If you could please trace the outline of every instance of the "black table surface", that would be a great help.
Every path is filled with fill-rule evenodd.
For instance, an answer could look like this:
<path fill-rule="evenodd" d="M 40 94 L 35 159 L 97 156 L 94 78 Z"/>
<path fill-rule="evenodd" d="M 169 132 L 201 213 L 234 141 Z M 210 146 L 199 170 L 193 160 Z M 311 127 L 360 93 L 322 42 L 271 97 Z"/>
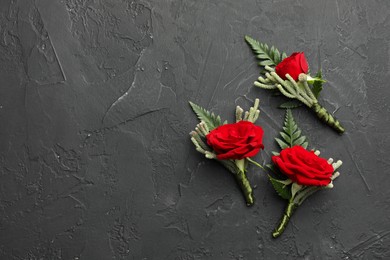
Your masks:
<path fill-rule="evenodd" d="M 239 1 L 155 0 L 151 1 L 109 0 L 1 0 L 0 8 L 0 259 L 386 259 L 390 259 L 390 183 L 389 179 L 390 125 L 390 1 L 252 0 Z M 339 135 L 323 124 L 307 108 L 294 109 L 293 115 L 314 148 L 319 149 L 324 157 L 340 159 L 344 162 L 334 189 L 321 191 L 311 197 L 297 210 L 281 238 L 273 239 L 270 234 L 284 211 L 285 201 L 279 198 L 268 181 L 266 172 L 250 166 L 248 176 L 254 186 L 255 206 L 247 208 L 234 178 L 215 161 L 207 160 L 195 151 L 188 134 L 198 122 L 188 103 L 189 99 L 232 122 L 236 104 L 246 109 L 259 97 L 261 114 L 258 123 L 264 130 L 264 151 L 254 158 L 263 164 L 270 163 L 271 152 L 278 149 L 273 139 L 280 132 L 285 112 L 277 106 L 286 99 L 252 86 L 260 70 L 252 52 L 244 41 L 244 34 L 288 52 L 304 51 L 313 73 L 321 67 L 326 82 L 319 101 L 342 122 L 346 129 L 345 135 Z"/>

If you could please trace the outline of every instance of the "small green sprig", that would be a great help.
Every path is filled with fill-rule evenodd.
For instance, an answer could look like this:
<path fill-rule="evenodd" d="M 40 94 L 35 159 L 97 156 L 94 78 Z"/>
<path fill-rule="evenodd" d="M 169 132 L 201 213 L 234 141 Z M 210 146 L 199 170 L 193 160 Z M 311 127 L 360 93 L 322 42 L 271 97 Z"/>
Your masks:
<path fill-rule="evenodd" d="M 285 58 L 287 57 L 286 53 L 282 52 L 281 54 L 278 49 L 273 46 L 270 49 L 267 44 L 261 43 L 254 39 L 248 36 L 245 36 L 245 39 L 248 44 L 256 55 L 256 57 L 260 60 L 259 64 L 260 66 L 264 66 L 268 65 L 271 66 L 275 66 L 279 63 Z"/>
<path fill-rule="evenodd" d="M 306 149 L 308 145 L 308 142 L 306 136 L 301 135 L 302 131 L 300 130 L 293 117 L 290 109 L 287 109 L 286 112 L 284 123 L 283 130 L 284 131 L 280 132 L 281 138 L 275 138 L 276 143 L 277 142 L 281 149 L 284 149 L 288 147 L 292 147 L 296 145 L 300 145 Z"/>
<path fill-rule="evenodd" d="M 190 105 L 200 121 L 203 122 L 204 122 L 205 126 L 210 130 L 212 130 L 217 127 L 219 126 L 227 123 L 226 121 L 222 123 L 220 116 L 217 116 L 209 111 L 191 102 L 189 102 Z"/>

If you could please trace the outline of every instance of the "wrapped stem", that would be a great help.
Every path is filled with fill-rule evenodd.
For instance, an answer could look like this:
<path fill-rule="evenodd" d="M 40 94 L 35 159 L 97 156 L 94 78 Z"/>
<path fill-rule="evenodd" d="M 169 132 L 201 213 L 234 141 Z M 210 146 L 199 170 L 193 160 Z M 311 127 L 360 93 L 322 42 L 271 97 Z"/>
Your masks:
<path fill-rule="evenodd" d="M 330 126 L 339 133 L 341 134 L 344 133 L 345 129 L 341 126 L 340 122 L 336 119 L 323 107 L 318 103 L 314 103 L 311 107 L 311 108 L 322 121 Z"/>
<path fill-rule="evenodd" d="M 236 171 L 238 172 L 233 175 L 235 176 L 236 180 L 240 187 L 243 193 L 247 206 L 252 206 L 254 202 L 253 194 L 252 193 L 252 189 L 250 184 L 244 172 L 242 171 Z"/>
<path fill-rule="evenodd" d="M 294 199 L 290 199 L 288 205 L 282 218 L 280 221 L 279 225 L 277 227 L 274 231 L 272 235 L 275 238 L 279 237 L 284 231 L 293 213 L 298 206 L 293 200 Z"/>

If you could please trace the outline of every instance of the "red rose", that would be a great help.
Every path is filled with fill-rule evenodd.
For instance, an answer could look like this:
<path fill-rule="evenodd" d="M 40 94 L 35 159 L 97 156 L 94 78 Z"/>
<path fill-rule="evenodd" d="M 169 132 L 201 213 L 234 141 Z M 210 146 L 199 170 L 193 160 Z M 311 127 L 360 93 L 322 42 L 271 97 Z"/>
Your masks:
<path fill-rule="evenodd" d="M 273 156 L 272 160 L 284 174 L 288 176 L 292 181 L 297 183 L 301 185 L 314 186 L 324 186 L 328 185 L 331 181 L 331 177 L 334 171 L 333 167 L 329 164 L 326 159 L 318 157 L 313 151 L 308 151 L 300 146 L 295 146 L 291 148 L 286 148 L 282 150 L 279 156 Z"/>
<path fill-rule="evenodd" d="M 305 57 L 303 52 L 295 52 L 288 57 L 284 59 L 275 67 L 275 71 L 281 78 L 285 80 L 287 79 L 285 75 L 288 74 L 296 81 L 298 80 L 298 76 L 302 73 L 307 74 L 308 72 L 308 64 Z"/>
<path fill-rule="evenodd" d="M 254 156 L 264 147 L 262 143 L 263 131 L 261 127 L 255 125 L 251 122 L 247 121 L 241 121 L 231 124 L 227 124 L 220 126 L 213 130 L 206 136 L 208 145 L 212 147 L 217 154 L 217 159 L 221 160 L 230 159 L 241 159 Z"/>

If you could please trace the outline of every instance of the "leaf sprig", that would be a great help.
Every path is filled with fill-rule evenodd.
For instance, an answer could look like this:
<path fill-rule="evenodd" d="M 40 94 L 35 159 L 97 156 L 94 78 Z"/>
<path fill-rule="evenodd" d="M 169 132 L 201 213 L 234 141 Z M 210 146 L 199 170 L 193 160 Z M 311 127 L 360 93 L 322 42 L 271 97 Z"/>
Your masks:
<path fill-rule="evenodd" d="M 317 74 L 314 76 L 319 79 L 321 79 L 316 81 L 315 81 L 312 86 L 312 91 L 315 97 L 318 99 L 319 95 L 323 88 L 322 85 L 323 85 L 323 81 L 321 81 L 322 77 L 322 71 L 320 70 L 318 70 Z"/>
<path fill-rule="evenodd" d="M 287 109 L 285 119 L 284 121 L 283 132 L 280 132 L 281 138 L 275 138 L 276 141 L 282 150 L 283 149 L 299 145 L 305 148 L 306 149 L 308 145 L 308 142 L 306 136 L 301 135 L 302 131 L 299 128 L 293 117 L 290 109 Z"/>
<path fill-rule="evenodd" d="M 227 121 L 224 121 L 223 124 L 221 118 L 219 115 L 217 116 L 209 111 L 190 101 L 189 103 L 193 110 L 197 116 L 199 120 L 204 122 L 210 131 L 222 125 L 227 123 Z"/>
<path fill-rule="evenodd" d="M 291 181 L 289 179 L 285 180 L 279 180 L 275 178 L 274 178 L 270 175 L 268 175 L 270 181 L 275 190 L 280 197 L 284 199 L 289 200 L 290 199 L 292 195 L 291 190 L 289 186 L 290 183 L 291 185 Z"/>
<path fill-rule="evenodd" d="M 244 36 L 246 41 L 252 49 L 258 59 L 260 60 L 259 65 L 264 66 L 275 66 L 279 63 L 285 58 L 287 57 L 286 53 L 284 52 L 281 53 L 278 49 L 273 46 L 270 49 L 267 44 L 261 43 L 254 39 L 248 36 Z"/>

